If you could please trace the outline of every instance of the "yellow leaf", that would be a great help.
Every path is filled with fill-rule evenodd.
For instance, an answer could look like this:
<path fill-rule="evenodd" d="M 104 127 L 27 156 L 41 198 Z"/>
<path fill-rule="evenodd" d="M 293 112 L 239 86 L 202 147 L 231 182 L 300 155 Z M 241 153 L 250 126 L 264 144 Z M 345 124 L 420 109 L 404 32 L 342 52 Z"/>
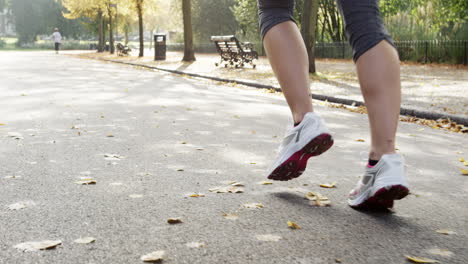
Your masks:
<path fill-rule="evenodd" d="M 356 139 L 357 142 L 365 142 L 365 140 L 363 139 Z"/>
<path fill-rule="evenodd" d="M 108 134 L 107 137 L 114 137 L 114 135 L 110 134 Z"/>
<path fill-rule="evenodd" d="M 74 242 L 80 244 L 87 244 L 95 242 L 96 239 L 92 237 L 83 237 L 85 238 L 80 238 L 75 240 Z"/>
<path fill-rule="evenodd" d="M 264 182 L 260 182 L 259 184 L 264 185 L 272 185 L 273 183 L 274 182 L 262 181 Z"/>
<path fill-rule="evenodd" d="M 7 124 L 1 123 L 0 122 L 0 126 L 5 126 Z"/>
<path fill-rule="evenodd" d="M 226 219 L 232 220 L 236 220 L 240 217 L 236 214 L 232 213 L 223 213 L 223 217 Z"/>
<path fill-rule="evenodd" d="M 182 223 L 182 220 L 179 218 L 170 218 L 166 221 L 170 224 L 177 224 Z"/>
<path fill-rule="evenodd" d="M 251 209 L 257 209 L 265 207 L 262 205 L 264 204 L 258 203 L 250 203 L 248 204 L 244 204 L 243 207 Z"/>
<path fill-rule="evenodd" d="M 92 178 L 86 177 L 82 177 L 81 176 L 80 181 L 74 182 L 77 184 L 84 185 L 89 185 L 98 183 Z"/>
<path fill-rule="evenodd" d="M 436 232 L 441 234 L 448 235 L 456 234 L 457 233 L 451 230 L 445 229 L 438 229 L 440 230 L 436 230 Z"/>
<path fill-rule="evenodd" d="M 425 258 L 416 257 L 412 256 L 406 256 L 407 259 L 414 263 L 438 263 L 438 261 L 436 260 Z"/>
<path fill-rule="evenodd" d="M 188 196 L 193 198 L 204 197 L 205 197 L 205 194 L 199 193 L 192 193 L 194 194 L 189 194 Z"/>
<path fill-rule="evenodd" d="M 287 224 L 289 228 L 294 229 L 301 229 L 301 228 L 297 223 L 290 221 L 288 221 Z"/>
<path fill-rule="evenodd" d="M 466 161 L 462 164 L 464 164 L 464 166 L 468 166 L 468 161 Z"/>
<path fill-rule="evenodd" d="M 461 162 L 465 162 L 465 159 L 462 157 L 460 157 L 459 160 Z"/>
<path fill-rule="evenodd" d="M 162 262 L 165 256 L 165 251 L 155 251 L 141 257 L 141 260 L 144 262 L 149 262 L 158 263 Z"/>
<path fill-rule="evenodd" d="M 323 184 L 318 185 L 323 188 L 335 188 L 336 186 L 336 182 L 334 182 L 330 184 L 329 183 Z"/>
<path fill-rule="evenodd" d="M 462 169 L 460 169 L 460 170 L 463 176 L 464 175 L 468 175 L 468 170 Z"/>

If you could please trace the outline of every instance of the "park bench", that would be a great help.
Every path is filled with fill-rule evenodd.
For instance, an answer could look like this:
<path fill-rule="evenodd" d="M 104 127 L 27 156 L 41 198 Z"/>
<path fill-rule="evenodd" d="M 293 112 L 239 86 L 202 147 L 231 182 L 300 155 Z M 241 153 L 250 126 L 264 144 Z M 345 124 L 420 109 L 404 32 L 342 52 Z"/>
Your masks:
<path fill-rule="evenodd" d="M 246 63 L 250 63 L 254 69 L 256 66 L 253 62 L 254 59 L 258 59 L 258 53 L 253 50 L 253 44 L 248 42 L 243 43 L 238 40 L 234 35 L 229 35 L 227 36 L 212 36 L 210 41 L 214 42 L 218 52 L 221 57 L 220 63 L 215 63 L 216 67 L 223 63 L 226 68 L 228 65 L 235 66 L 235 68 L 243 67 Z"/>
<path fill-rule="evenodd" d="M 120 56 L 126 56 L 130 55 L 131 50 L 132 49 L 127 46 L 122 45 L 124 44 L 119 43 L 116 45 L 117 51 L 117 55 Z"/>

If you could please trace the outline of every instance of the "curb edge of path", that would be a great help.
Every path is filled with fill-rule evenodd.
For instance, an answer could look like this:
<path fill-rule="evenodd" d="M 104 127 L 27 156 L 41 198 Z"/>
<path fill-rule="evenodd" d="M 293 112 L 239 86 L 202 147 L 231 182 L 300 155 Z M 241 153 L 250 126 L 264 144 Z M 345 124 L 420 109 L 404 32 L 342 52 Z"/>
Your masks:
<path fill-rule="evenodd" d="M 281 88 L 270 85 L 261 84 L 254 82 L 244 81 L 232 79 L 228 79 L 194 73 L 192 73 L 176 70 L 167 69 L 154 66 L 114 60 L 99 58 L 99 60 L 116 63 L 162 71 L 168 72 L 181 75 L 188 75 L 188 76 L 230 83 L 235 83 L 251 87 L 262 89 L 273 89 L 276 91 L 281 92 Z M 468 126 L 468 118 L 456 115 L 439 113 L 424 111 L 402 107 L 400 110 L 400 115 L 409 116 L 431 120 L 448 119 L 464 126 Z M 333 103 L 337 103 L 350 106 L 361 106 L 366 104 L 364 102 L 355 100 L 340 98 L 325 95 L 313 94 L 311 98 L 322 101 L 327 101 Z"/>

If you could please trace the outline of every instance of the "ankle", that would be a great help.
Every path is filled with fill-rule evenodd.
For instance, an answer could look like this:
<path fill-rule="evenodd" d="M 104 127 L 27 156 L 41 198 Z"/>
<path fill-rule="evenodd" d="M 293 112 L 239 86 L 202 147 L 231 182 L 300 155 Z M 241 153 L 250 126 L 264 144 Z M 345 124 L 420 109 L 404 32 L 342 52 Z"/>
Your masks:
<path fill-rule="evenodd" d="M 305 115 L 310 112 L 314 112 L 313 111 L 309 111 L 307 112 L 293 113 L 293 121 L 295 126 L 301 123 L 304 118 Z"/>

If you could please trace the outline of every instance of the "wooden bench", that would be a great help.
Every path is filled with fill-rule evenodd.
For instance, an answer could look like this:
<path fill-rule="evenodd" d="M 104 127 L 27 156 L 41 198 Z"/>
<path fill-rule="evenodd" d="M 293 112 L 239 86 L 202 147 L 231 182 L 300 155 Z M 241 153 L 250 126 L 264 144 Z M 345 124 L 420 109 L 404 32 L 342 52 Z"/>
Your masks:
<path fill-rule="evenodd" d="M 243 67 L 246 63 L 250 63 L 254 69 L 256 66 L 253 62 L 254 59 L 258 59 L 258 53 L 253 50 L 253 44 L 248 42 L 242 43 L 233 35 L 229 35 L 227 36 L 212 36 L 211 41 L 215 43 L 217 50 L 221 57 L 220 63 L 215 63 L 216 67 L 223 63 L 226 68 L 228 65 L 235 66 L 235 68 Z"/>
<path fill-rule="evenodd" d="M 117 55 L 120 56 L 126 56 L 130 55 L 131 50 L 132 49 L 127 46 L 122 45 L 124 44 L 119 43 L 116 45 L 117 51 Z"/>

